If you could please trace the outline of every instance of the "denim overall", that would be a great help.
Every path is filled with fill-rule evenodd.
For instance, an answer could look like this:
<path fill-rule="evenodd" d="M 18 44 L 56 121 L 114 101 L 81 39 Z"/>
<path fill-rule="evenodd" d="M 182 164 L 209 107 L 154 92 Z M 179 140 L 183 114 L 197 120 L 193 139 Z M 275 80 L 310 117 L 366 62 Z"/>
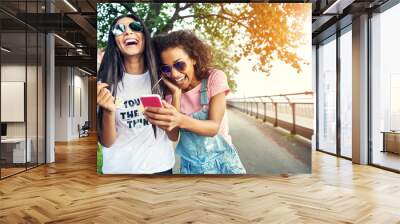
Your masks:
<path fill-rule="evenodd" d="M 246 171 L 240 160 L 237 152 L 233 145 L 229 144 L 222 135 L 218 134 L 214 137 L 210 137 L 199 135 L 184 129 L 180 129 L 180 139 L 176 147 L 176 153 L 181 156 L 180 167 L 180 174 L 245 174 Z M 200 120 L 208 120 L 208 106 L 207 79 L 203 79 L 201 83 L 201 100 L 202 110 L 199 111 L 192 114 L 192 118 Z"/>

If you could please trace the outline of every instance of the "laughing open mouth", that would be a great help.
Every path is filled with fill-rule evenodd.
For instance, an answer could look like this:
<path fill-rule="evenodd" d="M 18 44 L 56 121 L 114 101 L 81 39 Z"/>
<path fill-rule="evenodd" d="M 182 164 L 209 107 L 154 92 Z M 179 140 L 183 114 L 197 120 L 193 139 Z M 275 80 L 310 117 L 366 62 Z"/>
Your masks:
<path fill-rule="evenodd" d="M 138 40 L 134 39 L 126 39 L 124 42 L 125 46 L 137 45 L 138 44 Z"/>

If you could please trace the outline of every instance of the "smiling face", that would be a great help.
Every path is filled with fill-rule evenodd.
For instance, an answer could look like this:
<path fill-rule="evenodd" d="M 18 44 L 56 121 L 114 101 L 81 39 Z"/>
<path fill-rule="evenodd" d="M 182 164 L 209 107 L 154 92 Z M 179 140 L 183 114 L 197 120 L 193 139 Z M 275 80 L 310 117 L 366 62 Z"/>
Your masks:
<path fill-rule="evenodd" d="M 163 66 L 169 66 L 171 69 L 171 74 L 169 78 L 182 90 L 187 91 L 199 84 L 199 82 L 196 77 L 194 68 L 196 61 L 191 58 L 181 47 L 175 47 L 171 48 L 168 48 L 161 53 L 161 58 Z"/>
<path fill-rule="evenodd" d="M 120 19 L 119 19 L 116 24 L 121 24 L 125 26 L 125 31 L 121 35 L 115 36 L 115 40 L 118 47 L 121 52 L 122 55 L 127 56 L 134 56 L 143 54 L 144 49 L 145 45 L 144 36 L 143 32 L 135 31 L 134 31 L 130 29 L 129 24 L 135 21 L 135 20 L 129 17 L 124 17 Z"/>

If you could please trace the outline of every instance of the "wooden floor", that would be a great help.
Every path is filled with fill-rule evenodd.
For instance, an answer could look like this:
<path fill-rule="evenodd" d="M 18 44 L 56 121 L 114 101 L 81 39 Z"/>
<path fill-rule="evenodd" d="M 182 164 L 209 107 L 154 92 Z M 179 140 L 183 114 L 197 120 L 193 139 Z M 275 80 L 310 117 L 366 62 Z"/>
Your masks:
<path fill-rule="evenodd" d="M 387 167 L 397 170 L 400 170 L 400 154 L 399 154 L 388 152 L 375 151 L 373 157 L 373 162 L 376 164 Z"/>
<path fill-rule="evenodd" d="M 35 164 L 31 163 L 27 163 L 26 167 L 25 168 L 25 164 L 19 164 L 18 167 L 8 167 L 6 168 L 2 167 L 1 170 L 1 178 L 5 178 L 9 176 L 14 175 L 21 172 L 26 171 L 28 169 L 32 169 L 36 167 L 37 166 L 36 162 Z"/>
<path fill-rule="evenodd" d="M 26 170 L 26 168 L 24 167 L 22 168 L 1 168 L 1 176 L 2 178 L 5 177 L 21 172 Z"/>
<path fill-rule="evenodd" d="M 133 176 L 101 176 L 96 173 L 95 160 L 95 137 L 67 144 L 57 144 L 56 156 L 57 160 L 55 164 L 42 166 L 0 181 L 0 223 L 178 223 L 374 223 L 400 223 L 400 175 L 369 166 L 352 165 L 351 162 L 318 152 L 313 152 L 313 174 L 307 175 L 257 177 L 253 176 L 231 177 L 175 177 Z"/>

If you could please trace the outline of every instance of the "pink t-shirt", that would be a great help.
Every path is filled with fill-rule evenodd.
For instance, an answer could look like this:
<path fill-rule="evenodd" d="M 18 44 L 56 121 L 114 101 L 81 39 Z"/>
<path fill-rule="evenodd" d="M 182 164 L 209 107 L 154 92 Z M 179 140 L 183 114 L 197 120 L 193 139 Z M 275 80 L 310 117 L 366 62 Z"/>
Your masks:
<path fill-rule="evenodd" d="M 209 101 L 214 96 L 224 91 L 226 96 L 230 91 L 225 73 L 220 70 L 213 69 L 209 72 L 210 74 L 208 80 L 207 87 L 208 91 L 208 97 Z M 195 112 L 200 111 L 202 108 L 200 101 L 201 92 L 200 94 L 201 87 L 201 83 L 194 88 L 182 94 L 181 99 L 181 105 L 180 112 L 181 112 L 189 116 Z M 229 135 L 228 123 L 227 116 L 227 112 L 225 111 L 223 118 L 221 122 L 220 127 L 218 134 L 220 134 L 231 144 L 231 138 Z M 172 99 L 171 95 L 168 95 L 165 97 L 167 102 L 171 103 Z"/>

